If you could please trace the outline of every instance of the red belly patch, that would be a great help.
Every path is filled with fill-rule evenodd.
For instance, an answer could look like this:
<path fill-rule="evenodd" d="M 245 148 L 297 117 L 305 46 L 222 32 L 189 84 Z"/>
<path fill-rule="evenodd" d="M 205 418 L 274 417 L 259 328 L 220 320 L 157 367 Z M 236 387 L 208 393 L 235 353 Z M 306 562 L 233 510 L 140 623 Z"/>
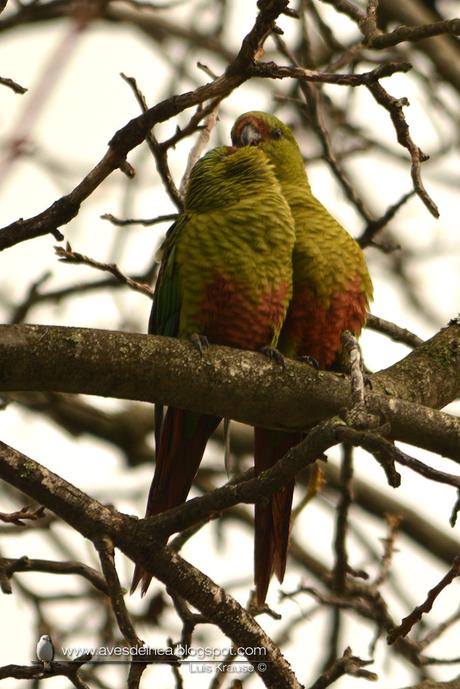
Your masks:
<path fill-rule="evenodd" d="M 328 307 L 324 306 L 324 301 L 312 295 L 311 290 L 307 287 L 295 290 L 294 297 L 291 302 L 280 342 L 282 351 L 286 350 L 290 356 L 312 356 L 323 370 L 332 366 L 342 348 L 341 339 L 342 334 L 345 330 L 349 330 L 355 334 L 359 334 L 366 318 L 367 308 L 367 299 L 362 290 L 360 276 L 356 275 L 346 289 L 333 295 Z"/>
<path fill-rule="evenodd" d="M 201 311 L 204 327 L 203 332 L 208 338 L 211 343 L 225 345 L 245 349 L 256 350 L 264 346 L 273 344 L 275 334 L 279 332 L 284 319 L 290 288 L 289 284 L 283 283 L 275 287 L 270 287 L 263 292 L 259 292 L 255 298 L 234 279 L 220 276 L 211 282 L 205 291 L 205 298 Z"/>

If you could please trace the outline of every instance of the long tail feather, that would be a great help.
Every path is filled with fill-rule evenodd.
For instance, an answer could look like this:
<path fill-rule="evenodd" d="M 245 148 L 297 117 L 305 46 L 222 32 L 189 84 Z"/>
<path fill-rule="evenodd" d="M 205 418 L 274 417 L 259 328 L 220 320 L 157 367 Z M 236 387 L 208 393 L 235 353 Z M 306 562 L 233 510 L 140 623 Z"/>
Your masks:
<path fill-rule="evenodd" d="M 177 506 L 185 501 L 202 458 L 208 439 L 220 422 L 219 417 L 193 413 L 168 407 L 161 431 L 160 441 L 157 448 L 155 471 L 149 493 L 146 512 L 146 516 L 152 516 Z M 142 580 L 142 596 L 146 593 L 152 577 L 136 564 L 131 587 L 131 594 L 136 588 Z"/>
<path fill-rule="evenodd" d="M 264 604 L 271 576 L 274 572 L 281 583 L 285 572 L 290 529 L 290 519 L 294 486 L 293 481 L 269 498 L 260 500 L 255 506 L 255 525 L 254 574 L 256 590 L 256 599 L 259 606 Z M 300 434 L 291 434 L 259 428 L 255 428 L 255 441 L 254 454 L 256 475 L 274 465 L 289 449 L 299 443 L 302 437 Z"/>

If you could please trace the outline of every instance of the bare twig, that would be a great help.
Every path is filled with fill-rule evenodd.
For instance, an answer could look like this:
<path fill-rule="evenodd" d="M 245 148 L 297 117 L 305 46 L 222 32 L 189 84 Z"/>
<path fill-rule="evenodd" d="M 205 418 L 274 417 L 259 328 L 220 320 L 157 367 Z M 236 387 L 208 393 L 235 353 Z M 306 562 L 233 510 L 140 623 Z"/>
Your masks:
<path fill-rule="evenodd" d="M 192 644 L 192 636 L 196 626 L 199 624 L 209 622 L 203 615 L 191 611 L 184 598 L 176 593 L 172 590 L 168 589 L 168 592 L 171 597 L 175 609 L 182 623 L 182 629 L 180 643 L 185 647 L 190 647 Z"/>
<path fill-rule="evenodd" d="M 332 50 L 337 51 L 342 51 L 344 48 L 332 31 L 328 24 L 323 20 L 316 6 L 312 0 L 304 0 L 305 7 L 311 15 L 323 39 Z"/>
<path fill-rule="evenodd" d="M 396 551 L 395 546 L 395 541 L 398 535 L 401 518 L 393 515 L 385 515 L 389 530 L 388 536 L 384 539 L 382 539 L 384 543 L 384 552 L 381 563 L 381 569 L 373 584 L 376 589 L 385 581 L 387 580 L 393 559 L 393 556 Z"/>
<path fill-rule="evenodd" d="M 349 675 L 370 681 L 376 681 L 378 678 L 377 674 L 364 669 L 368 665 L 372 664 L 373 660 L 363 660 L 357 656 L 353 656 L 351 648 L 347 647 L 344 652 L 342 657 L 336 660 L 330 668 L 323 672 L 321 676 L 308 688 L 311 689 L 324 689 L 341 677 L 345 675 Z"/>
<path fill-rule="evenodd" d="M 167 158 L 167 149 L 161 146 L 151 130 L 146 135 L 146 141 L 155 159 L 157 168 L 166 190 L 172 201 L 180 211 L 183 209 L 183 198 L 176 186 L 171 174 Z M 149 110 L 144 96 L 140 90 L 135 79 L 126 75 L 121 72 L 121 77 L 131 88 L 144 114 Z"/>
<path fill-rule="evenodd" d="M 423 340 L 412 332 L 380 317 L 378 317 L 372 314 L 368 314 L 367 318 L 366 327 L 389 336 L 394 341 L 403 343 L 412 348 L 415 348 L 423 344 Z"/>
<path fill-rule="evenodd" d="M 452 474 L 435 469 L 428 465 L 408 455 L 397 448 L 394 448 L 394 457 L 396 461 L 428 479 L 444 484 L 453 486 L 460 490 L 460 476 Z"/>
<path fill-rule="evenodd" d="M 395 468 L 395 458 L 392 451 L 393 445 L 378 435 L 365 431 L 360 431 L 345 426 L 337 429 L 337 435 L 343 441 L 347 441 L 356 446 L 361 446 L 373 455 L 382 467 L 386 475 L 388 483 L 391 487 L 399 487 L 402 478 Z"/>
<path fill-rule="evenodd" d="M 99 572 L 79 562 L 60 562 L 47 560 L 31 559 L 25 556 L 17 559 L 0 558 L 0 568 L 6 573 L 8 577 L 17 572 L 23 572 L 34 571 L 66 575 L 76 575 L 81 576 L 86 579 L 98 590 L 107 595 L 107 586 L 105 581 Z"/>
<path fill-rule="evenodd" d="M 92 540 L 105 532 L 113 541 L 114 545 L 183 597 L 202 614 L 219 627 L 236 645 L 264 649 L 263 659 L 265 663 L 264 668 L 258 668 L 257 662 L 262 654 L 250 659 L 266 686 L 276 685 L 281 689 L 302 689 L 299 681 L 272 641 L 252 617 L 231 596 L 195 567 L 165 547 L 154 548 L 149 529 L 142 534 L 138 529 L 142 522 L 99 503 L 41 465 L 11 448 L 0 443 L 0 474 L 2 478 L 27 494 L 31 494 L 46 507 L 63 518 L 76 530 Z"/>
<path fill-rule="evenodd" d="M 306 101 L 305 106 L 308 110 L 313 125 L 319 138 L 325 158 L 347 197 L 354 205 L 363 218 L 369 223 L 371 219 L 370 213 L 346 174 L 335 154 L 332 147 L 329 134 L 324 124 L 319 92 L 316 86 L 301 78 L 300 85 Z M 286 55 L 299 70 L 303 69 L 299 64 L 295 56 L 280 37 L 276 36 L 276 41 L 280 51 Z"/>
<path fill-rule="evenodd" d="M 386 439 L 375 434 L 364 431 L 360 431 L 350 428 L 344 427 L 336 430 L 340 438 L 348 440 L 355 445 L 359 445 L 372 454 L 380 462 L 386 473 L 390 486 L 397 487 L 400 483 L 400 475 L 395 471 L 394 463 L 397 462 L 407 467 L 429 479 L 442 484 L 450 485 L 460 489 L 460 476 L 435 469 L 410 456 L 403 452 L 392 443 Z"/>
<path fill-rule="evenodd" d="M 417 41 L 444 34 L 460 35 L 460 19 L 457 18 L 449 20 L 445 20 L 423 25 L 415 26 L 401 26 L 389 33 L 384 34 L 380 33 L 377 35 L 371 35 L 367 43 L 368 47 L 375 49 L 382 49 L 394 46 L 404 41 Z"/>
<path fill-rule="evenodd" d="M 124 601 L 123 594 L 115 565 L 115 554 L 113 544 L 108 537 L 103 537 L 95 542 L 98 552 L 102 569 L 107 585 L 108 594 L 110 598 L 112 609 L 123 637 L 128 641 L 131 646 L 136 647 L 144 645 L 144 641 L 139 638 L 135 630 Z"/>
<path fill-rule="evenodd" d="M 422 182 L 420 169 L 421 163 L 427 160 L 428 156 L 422 152 L 420 148 L 414 143 L 410 135 L 409 129 L 403 113 L 403 107 L 409 105 L 407 98 L 396 99 L 385 90 L 378 81 L 370 81 L 366 85 L 368 89 L 376 101 L 388 111 L 392 120 L 397 136 L 398 142 L 409 151 L 411 158 L 411 171 L 414 187 L 417 194 L 434 217 L 439 217 L 439 211 L 436 205 L 427 192 Z"/>
<path fill-rule="evenodd" d="M 425 648 L 438 638 L 448 629 L 453 625 L 460 621 L 460 608 L 441 623 L 428 632 L 422 639 L 419 639 L 417 643 L 421 650 Z"/>
<path fill-rule="evenodd" d="M 205 120 L 205 125 L 201 130 L 198 138 L 191 150 L 189 154 L 187 164 L 179 189 L 179 193 L 182 199 L 185 194 L 192 169 L 207 145 L 209 141 L 210 135 L 216 123 L 218 112 L 218 105 Z"/>
<path fill-rule="evenodd" d="M 399 626 L 392 629 L 387 633 L 387 643 L 392 644 L 399 638 L 407 635 L 414 625 L 421 620 L 423 614 L 429 612 L 439 594 L 458 576 L 460 576 L 460 556 L 457 556 L 454 560 L 452 567 L 450 569 L 437 585 L 430 590 L 425 601 L 414 609 L 408 616 L 404 618 Z"/>
<path fill-rule="evenodd" d="M 395 203 L 389 206 L 383 215 L 379 219 L 369 221 L 361 235 L 357 241 L 363 249 L 367 246 L 372 245 L 375 238 L 378 233 L 382 229 L 394 218 L 398 210 L 415 194 L 415 190 L 412 190 L 405 194 Z"/>
<path fill-rule="evenodd" d="M 457 522 L 458 512 L 459 514 L 460 508 L 460 488 L 457 492 L 457 498 L 452 509 L 451 515 L 449 521 L 450 524 L 452 528 L 454 528 Z"/>
<path fill-rule="evenodd" d="M 340 483 L 340 499 L 337 507 L 336 528 L 334 543 L 335 552 L 336 556 L 333 573 L 333 582 L 334 590 L 342 594 L 345 589 L 346 577 L 349 571 L 347 547 L 348 516 L 350 507 L 352 503 L 353 458 L 353 450 L 350 445 L 344 444 L 342 452 L 342 457 Z"/>
<path fill-rule="evenodd" d="M 124 226 L 136 224 L 146 226 L 150 226 L 161 223 L 169 221 L 174 221 L 178 217 L 177 214 L 167 214 L 156 217 L 152 219 L 137 219 L 133 218 L 125 219 L 120 219 L 109 213 L 104 213 L 106 214 L 100 215 L 101 219 L 109 220 L 113 225 L 120 226 Z"/>
<path fill-rule="evenodd" d="M 24 520 L 28 520 L 34 521 L 44 517 L 45 509 L 42 505 L 34 510 L 30 510 L 30 509 L 27 505 L 20 510 L 10 513 L 6 513 L 0 512 L 0 520 L 6 523 L 10 523 L 14 524 L 18 526 L 25 526 Z"/>
<path fill-rule="evenodd" d="M 0 668 L 0 680 L 7 678 L 39 680 L 51 677 L 64 676 L 71 682 L 76 689 L 90 689 L 89 685 L 81 678 L 78 672 L 82 665 L 88 662 L 91 658 L 91 654 L 87 653 L 70 662 L 53 661 L 51 668 L 45 674 L 41 664 L 37 664 L 30 666 L 8 665 Z"/>
<path fill-rule="evenodd" d="M 346 14 L 349 18 L 358 23 L 366 18 L 366 14 L 364 13 L 362 9 L 357 6 L 349 0 L 322 0 L 322 1 L 335 7 L 335 9 L 339 12 Z"/>
<path fill-rule="evenodd" d="M 76 283 L 65 287 L 45 292 L 39 292 L 37 286 L 32 285 L 22 303 L 15 307 L 10 318 L 10 324 L 17 324 L 23 322 L 31 308 L 41 303 L 52 302 L 58 303 L 70 297 L 83 296 L 88 292 L 102 290 L 107 288 L 116 289 L 127 285 L 124 281 L 120 281 L 117 277 L 112 276 L 104 279 L 92 281 Z M 155 260 L 143 274 L 131 278 L 136 284 L 151 284 L 155 277 L 158 268 L 158 264 Z"/>
<path fill-rule="evenodd" d="M 9 78 L 4 77 L 0 77 L 0 84 L 5 86 L 9 88 L 18 94 L 22 94 L 26 93 L 28 89 L 22 86 L 13 80 Z"/>
<path fill-rule="evenodd" d="M 102 263 L 82 254 L 73 251 L 70 244 L 67 241 L 65 249 L 55 245 L 55 251 L 58 256 L 60 261 L 80 265 L 86 265 L 100 270 L 109 272 L 118 280 L 122 283 L 127 285 L 134 290 L 139 292 L 153 299 L 154 291 L 150 286 L 144 283 L 140 283 L 123 274 L 115 264 Z"/>

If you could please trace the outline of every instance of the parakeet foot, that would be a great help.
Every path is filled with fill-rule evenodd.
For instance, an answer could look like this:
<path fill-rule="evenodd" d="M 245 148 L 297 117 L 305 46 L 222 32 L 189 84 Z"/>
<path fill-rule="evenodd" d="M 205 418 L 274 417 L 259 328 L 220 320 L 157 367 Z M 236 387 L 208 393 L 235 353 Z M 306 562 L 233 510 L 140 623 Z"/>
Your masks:
<path fill-rule="evenodd" d="M 190 337 L 190 341 L 194 347 L 194 348 L 198 350 L 202 356 L 204 351 L 209 346 L 209 342 L 206 336 L 197 333 L 193 333 Z"/>
<path fill-rule="evenodd" d="M 265 356 L 271 360 L 275 362 L 284 368 L 285 364 L 283 355 L 276 348 L 269 346 L 262 346 L 259 351 Z"/>
<path fill-rule="evenodd" d="M 318 370 L 319 370 L 319 364 L 317 360 L 313 357 L 309 355 L 303 355 L 297 358 L 297 360 L 301 362 L 306 363 L 312 367 Z"/>

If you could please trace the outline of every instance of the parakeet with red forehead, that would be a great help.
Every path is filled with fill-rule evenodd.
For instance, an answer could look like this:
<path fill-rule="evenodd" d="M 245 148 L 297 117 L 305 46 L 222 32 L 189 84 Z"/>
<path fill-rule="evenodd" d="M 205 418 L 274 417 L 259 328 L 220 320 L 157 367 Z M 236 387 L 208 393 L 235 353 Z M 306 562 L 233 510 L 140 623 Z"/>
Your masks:
<path fill-rule="evenodd" d="M 364 324 L 373 289 L 363 252 L 357 243 L 312 194 L 299 147 L 290 128 L 274 116 L 263 112 L 250 112 L 239 116 L 232 129 L 232 143 L 238 147 L 255 147 L 262 150 L 273 164 L 284 195 L 290 206 L 295 223 L 296 239 L 293 256 L 293 295 L 278 343 L 279 352 L 290 358 L 312 357 L 323 370 L 339 366 L 342 352 L 341 334 L 347 329 L 358 336 Z M 271 575 L 274 571 L 281 582 L 284 576 L 289 536 L 291 506 L 294 483 L 272 496 L 270 503 L 255 504 L 255 577 L 257 600 L 261 605 L 265 600 Z M 270 467 L 301 439 L 300 435 L 255 428 L 255 468 L 258 473 Z"/>
<path fill-rule="evenodd" d="M 184 211 L 168 232 L 163 247 L 163 256 L 155 291 L 148 332 L 171 337 L 187 338 L 251 350 L 259 350 L 276 346 L 292 293 L 292 255 L 295 238 L 295 226 L 290 209 L 274 173 L 274 167 L 262 150 L 254 147 L 236 148 L 219 146 L 208 153 L 193 166 L 185 198 Z M 148 499 L 146 516 L 157 514 L 185 501 L 210 436 L 220 422 L 220 418 L 169 407 L 163 421 L 161 407 L 156 408 L 156 467 Z M 146 592 L 152 577 L 136 565 L 131 591 L 142 579 L 142 594 Z"/>

